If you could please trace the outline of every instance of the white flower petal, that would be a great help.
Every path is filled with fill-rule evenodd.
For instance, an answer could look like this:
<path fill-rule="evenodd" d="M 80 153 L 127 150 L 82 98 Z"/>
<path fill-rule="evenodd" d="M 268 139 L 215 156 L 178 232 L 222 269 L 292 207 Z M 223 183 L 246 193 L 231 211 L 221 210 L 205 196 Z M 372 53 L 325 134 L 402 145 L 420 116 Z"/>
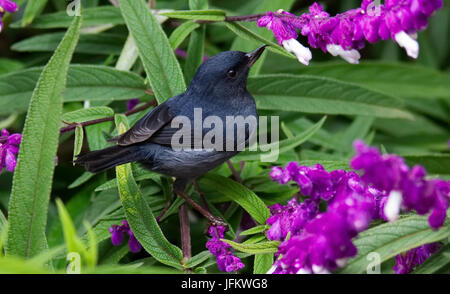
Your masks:
<path fill-rule="evenodd" d="M 399 215 L 402 202 L 402 196 L 401 192 L 392 190 L 394 191 L 391 191 L 388 197 L 388 199 L 384 207 L 384 213 L 386 217 L 389 221 L 395 221 L 398 217 Z"/>
<path fill-rule="evenodd" d="M 417 59 L 418 57 L 420 48 L 419 47 L 419 43 L 412 37 L 405 32 L 401 31 L 394 36 L 395 41 L 399 44 L 399 46 L 405 49 L 407 53 L 407 55 L 411 57 L 412 58 Z"/>
<path fill-rule="evenodd" d="M 321 266 L 320 266 L 313 264 L 312 266 L 312 270 L 314 274 L 330 274 L 330 273 L 325 267 Z"/>
<path fill-rule="evenodd" d="M 305 268 L 302 268 L 298 270 L 296 274 L 310 274 L 313 273 L 309 270 Z"/>
<path fill-rule="evenodd" d="M 346 61 L 352 64 L 358 64 L 361 57 L 360 52 L 354 49 L 350 50 L 345 50 L 339 45 L 334 44 L 330 44 L 328 45 L 327 46 L 327 51 L 334 56 L 339 56 Z"/>
<path fill-rule="evenodd" d="M 273 265 L 267 272 L 266 274 L 271 274 L 275 271 L 277 267 Z"/>
<path fill-rule="evenodd" d="M 290 39 L 282 42 L 283 46 L 287 51 L 292 53 L 296 55 L 296 56 L 299 61 L 300 62 L 305 65 L 309 65 L 309 62 L 312 58 L 312 54 L 309 48 L 308 48 L 304 46 L 299 42 L 295 39 Z"/>

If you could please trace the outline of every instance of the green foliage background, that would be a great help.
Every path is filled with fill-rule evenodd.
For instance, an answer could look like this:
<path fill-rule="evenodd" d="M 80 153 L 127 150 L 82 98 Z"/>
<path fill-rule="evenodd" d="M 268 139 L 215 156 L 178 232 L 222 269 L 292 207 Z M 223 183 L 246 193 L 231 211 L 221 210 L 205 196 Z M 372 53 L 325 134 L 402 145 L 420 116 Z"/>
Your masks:
<path fill-rule="evenodd" d="M 271 181 L 268 174 L 271 166 L 296 161 L 306 165 L 321 163 L 327 170 L 348 169 L 348 160 L 352 155 L 352 141 L 362 139 L 388 153 L 396 153 L 406 158 L 408 164 L 423 164 L 431 177 L 450 179 L 450 153 L 447 143 L 450 138 L 450 58 L 449 49 L 450 1 L 433 17 L 427 30 L 418 34 L 422 53 L 417 61 L 412 60 L 392 41 L 366 46 L 361 65 L 350 65 L 315 50 L 309 68 L 302 65 L 275 43 L 271 32 L 252 23 L 224 23 L 225 16 L 260 13 L 281 8 L 298 14 L 306 10 L 309 1 L 281 0 L 190 0 L 155 0 L 156 8 L 165 10 L 155 17 L 144 0 L 119 0 L 120 9 L 105 0 L 84 0 L 80 17 L 67 16 L 65 1 L 55 0 L 41 1 L 19 0 L 20 12 L 4 17 L 8 25 L 0 36 L 0 127 L 24 134 L 15 174 L 0 173 L 0 273 L 37 273 L 66 272 L 66 252 L 78 252 L 82 258 L 82 273 L 181 273 L 188 270 L 198 273 L 218 272 L 214 258 L 205 248 L 206 237 L 203 232 L 207 222 L 200 217 L 191 218 L 193 258 L 183 261 L 180 249 L 178 210 L 183 201 L 176 199 L 158 224 L 155 220 L 172 197 L 172 180 L 144 170 L 133 163 L 117 167 L 116 171 L 94 175 L 72 165 L 72 158 L 81 151 L 100 149 L 110 145 L 106 140 L 125 130 L 146 112 L 124 116 L 126 100 L 139 97 L 142 103 L 156 98 L 159 103 L 183 91 L 205 55 L 211 56 L 225 50 L 251 51 L 263 43 L 272 45 L 252 69 L 247 88 L 255 97 L 260 115 L 278 115 L 281 123 L 280 156 L 275 163 L 262 163 L 254 152 L 244 152 L 231 159 L 243 182 L 233 181 L 226 163 L 198 181 L 214 214 L 223 217 L 231 227 L 226 237 L 246 266 L 241 273 L 265 273 L 271 266 L 278 244 L 265 239 L 265 221 L 269 215 L 266 205 L 288 201 L 299 190 L 295 187 L 281 186 Z M 450 271 L 449 222 L 437 232 L 430 230 L 425 218 L 410 213 L 395 223 L 375 224 L 354 241 L 360 251 L 341 272 L 348 273 L 364 273 L 368 263 L 366 254 L 375 251 L 381 254 L 383 272 L 391 274 L 394 255 L 426 243 L 440 241 L 444 243 L 443 249 L 415 271 L 419 273 L 441 273 Z M 130 254 L 126 242 L 117 248 L 111 245 L 108 228 L 126 218 L 144 249 L 140 254 Z M 77 123 L 112 116 L 116 119 L 58 135 L 63 122 Z M 320 1 L 330 13 L 335 13 L 359 6 L 360 1 L 330 1 Z M 244 213 L 251 214 L 257 226 L 242 233 L 238 228 Z M 177 58 L 173 52 L 177 47 L 187 51 L 187 59 Z M 191 188 L 188 193 L 199 202 L 199 195 Z M 199 24 L 196 20 L 214 21 Z M 241 160 L 246 164 L 240 169 Z"/>

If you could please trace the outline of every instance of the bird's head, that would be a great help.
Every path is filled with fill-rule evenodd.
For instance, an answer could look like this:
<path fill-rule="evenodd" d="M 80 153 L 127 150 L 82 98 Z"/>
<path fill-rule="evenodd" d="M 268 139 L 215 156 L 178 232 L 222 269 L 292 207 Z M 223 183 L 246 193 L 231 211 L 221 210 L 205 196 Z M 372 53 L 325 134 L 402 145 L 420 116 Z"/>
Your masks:
<path fill-rule="evenodd" d="M 263 52 L 266 46 L 264 45 L 251 52 L 247 53 L 239 51 L 225 51 L 214 56 L 205 61 L 199 68 L 189 86 L 190 90 L 203 92 L 204 94 L 215 93 L 225 93 L 232 94 L 232 92 L 246 90 L 247 79 L 250 68 L 256 62 Z"/>

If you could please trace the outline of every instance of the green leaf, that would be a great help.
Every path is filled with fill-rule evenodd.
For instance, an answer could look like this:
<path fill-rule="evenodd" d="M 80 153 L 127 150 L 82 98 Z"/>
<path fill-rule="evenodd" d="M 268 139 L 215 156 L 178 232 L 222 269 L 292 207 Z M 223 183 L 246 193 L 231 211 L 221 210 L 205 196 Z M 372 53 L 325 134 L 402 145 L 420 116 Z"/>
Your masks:
<path fill-rule="evenodd" d="M 240 232 L 239 236 L 240 235 L 241 236 L 251 235 L 261 233 L 265 231 L 270 228 L 268 225 L 260 225 L 256 226 L 247 230 Z"/>
<path fill-rule="evenodd" d="M 201 27 L 191 33 L 187 53 L 187 59 L 185 60 L 184 71 L 185 77 L 188 84 L 192 80 L 198 68 L 203 62 L 204 50 L 205 34 L 206 28 L 204 24 Z"/>
<path fill-rule="evenodd" d="M 181 44 L 186 38 L 190 33 L 200 26 L 200 25 L 196 23 L 193 21 L 187 21 L 175 29 L 172 33 L 169 38 L 169 42 L 171 46 L 172 49 L 174 50 L 180 46 Z"/>
<path fill-rule="evenodd" d="M 124 21 L 118 8 L 111 5 L 103 6 L 82 9 L 83 18 L 83 27 L 89 27 L 103 25 L 117 25 L 124 24 Z M 42 29 L 59 28 L 65 28 L 69 27 L 74 17 L 68 15 L 66 11 L 63 11 L 41 15 L 35 18 L 33 22 L 29 27 Z M 18 21 L 11 24 L 11 28 L 20 28 L 22 22 Z M 37 1 L 28 1 L 31 2 L 39 2 Z"/>
<path fill-rule="evenodd" d="M 127 163 L 116 167 L 116 173 L 119 192 L 123 207 L 124 207 L 127 220 L 135 236 L 148 253 L 149 253 L 156 259 L 162 263 L 178 268 L 182 268 L 181 262 L 182 256 L 181 250 L 170 243 L 163 234 L 154 216 L 139 189 L 134 179 L 131 169 L 131 164 Z M 127 122 L 126 117 L 122 115 L 116 117 L 116 123 L 120 134 L 127 130 L 126 126 Z"/>
<path fill-rule="evenodd" d="M 98 106 L 96 107 L 84 108 L 80 109 L 70 112 L 68 112 L 62 115 L 62 119 L 66 122 L 75 123 L 80 123 L 91 120 L 99 119 L 112 116 L 114 115 L 114 111 L 110 108 L 105 106 Z"/>
<path fill-rule="evenodd" d="M 286 139 L 279 142 L 273 142 L 264 146 L 261 146 L 259 151 L 246 151 L 242 152 L 233 158 L 233 161 L 252 160 L 257 160 L 272 161 L 271 159 L 277 155 L 272 154 L 273 150 L 277 150 L 278 154 L 281 154 L 297 147 L 308 140 L 312 136 L 321 128 L 325 121 L 327 117 L 323 117 L 321 120 L 305 131 L 299 134 L 292 138 Z M 269 150 L 268 152 L 264 152 L 260 150 Z"/>
<path fill-rule="evenodd" d="M 189 268 L 193 268 L 199 265 L 205 261 L 209 258 L 213 256 L 212 255 L 208 250 L 206 250 L 197 254 L 190 259 L 188 261 L 185 265 L 185 267 Z"/>
<path fill-rule="evenodd" d="M 45 235 L 48 205 L 52 184 L 55 158 L 58 145 L 60 120 L 62 109 L 62 93 L 65 88 L 67 74 L 71 58 L 78 40 L 81 23 L 81 17 L 75 17 L 72 24 L 63 40 L 51 59 L 42 72 L 32 96 L 23 132 L 23 137 L 18 158 L 18 162 L 14 174 L 12 191 L 9 206 L 9 228 L 6 251 L 7 255 L 14 255 L 28 258 L 40 252 L 47 247 Z"/>
<path fill-rule="evenodd" d="M 341 150 L 345 150 L 347 151 L 352 150 L 352 146 L 353 142 L 357 139 L 364 139 L 371 127 L 374 121 L 374 117 L 363 117 L 357 116 L 354 120 L 350 126 L 346 129 L 342 136 L 340 140 L 340 144 L 342 145 Z"/>
<path fill-rule="evenodd" d="M 199 181 L 211 187 L 219 193 L 225 196 L 231 200 L 239 204 L 243 208 L 260 224 L 264 224 L 269 216 L 270 218 L 270 213 L 268 209 L 262 200 L 255 194 L 250 190 L 241 184 L 234 181 L 228 178 L 213 174 L 208 174 Z"/>
<path fill-rule="evenodd" d="M 270 45 L 266 49 L 283 56 L 290 58 L 296 59 L 296 57 L 285 50 L 280 46 L 272 41 L 269 40 L 248 29 L 240 24 L 236 22 L 226 22 L 226 26 L 238 36 L 247 40 L 253 41 L 259 44 L 264 43 L 262 44 Z"/>
<path fill-rule="evenodd" d="M 77 234 L 77 232 L 72 220 L 67 210 L 61 200 L 57 198 L 56 202 L 60 219 L 62 226 L 67 252 L 78 252 L 81 256 L 85 256 L 87 249 L 86 247 L 80 239 Z"/>
<path fill-rule="evenodd" d="M 435 242 L 446 238 L 450 236 L 450 226 L 448 222 L 437 231 L 432 230 L 428 224 L 427 217 L 421 216 L 409 216 L 392 223 L 386 223 L 372 228 L 359 234 L 354 243 L 358 250 L 357 256 L 348 261 L 348 265 L 339 272 L 344 273 L 349 273 L 356 274 L 365 272 L 367 267 L 371 262 L 366 258 L 369 253 L 374 252 L 380 255 L 380 262 L 383 262 L 405 251 L 415 248 L 424 244 Z"/>
<path fill-rule="evenodd" d="M 411 166 L 416 165 L 421 165 L 425 167 L 428 173 L 437 174 L 448 174 L 450 171 L 450 154 L 428 153 L 424 153 L 422 154 L 401 154 L 399 155 L 405 158 L 407 164 Z"/>
<path fill-rule="evenodd" d="M 209 21 L 221 21 L 225 20 L 226 14 L 224 11 L 220 10 L 184 10 L 186 11 L 180 10 L 176 10 L 178 11 L 164 12 L 160 14 L 162 15 L 170 18 L 187 19 L 202 20 Z"/>
<path fill-rule="evenodd" d="M 267 254 L 261 254 L 255 255 L 254 260 L 254 264 L 253 273 L 256 274 L 266 274 L 270 269 L 271 268 L 274 261 L 274 255 L 273 253 L 269 253 Z"/>
<path fill-rule="evenodd" d="M 152 89 L 159 104 L 172 97 L 185 91 L 186 87 L 180 65 L 177 60 L 166 36 L 160 25 L 145 3 L 141 0 L 119 0 L 121 10 L 131 35 L 132 35 L 138 49 L 139 54 L 150 82 Z"/>
<path fill-rule="evenodd" d="M 121 34 L 101 33 L 99 34 L 89 34 L 81 35 L 75 51 L 76 53 L 95 54 L 105 54 L 107 55 L 112 54 L 119 55 L 126 40 Z M 20 52 L 53 52 L 65 34 L 58 32 L 56 33 L 42 34 L 31 37 L 18 42 L 11 46 L 12 50 Z"/>
<path fill-rule="evenodd" d="M 412 115 L 408 112 L 400 108 L 402 104 L 401 100 L 389 95 L 378 92 L 353 84 L 327 78 L 310 76 L 282 74 L 275 74 L 273 75 L 263 75 L 256 77 L 250 77 L 248 84 L 249 91 L 255 97 L 256 103 L 259 109 L 312 113 L 331 114 L 340 114 L 370 116 L 392 118 L 401 118 L 412 119 Z"/>
<path fill-rule="evenodd" d="M 332 63 L 325 63 L 308 67 L 296 67 L 292 72 L 323 77 L 329 77 L 361 85 L 370 89 L 382 91 L 398 97 L 413 98 L 417 97 L 450 99 L 450 76 L 430 68 L 409 63 L 396 63 L 374 62 L 365 61 L 357 66 L 353 66 L 345 63 L 340 64 Z"/>
<path fill-rule="evenodd" d="M 255 254 L 267 254 L 274 253 L 278 251 L 278 247 L 280 243 L 279 241 L 269 241 L 257 243 L 245 244 L 236 243 L 236 242 L 224 239 L 220 240 L 230 245 L 235 249 L 242 252 L 246 253 Z"/>
<path fill-rule="evenodd" d="M 66 90 L 63 92 L 65 102 L 72 101 L 85 101 L 88 97 L 90 101 L 100 100 L 102 101 L 125 100 L 145 95 L 146 88 L 143 78 L 136 74 L 129 72 L 117 70 L 111 67 L 92 65 L 71 65 L 68 73 Z M 0 88 L 2 88 L 0 95 L 0 115 L 4 114 L 8 114 L 14 111 L 25 112 L 29 102 L 35 85 L 42 71 L 42 68 L 32 68 L 0 76 Z"/>
<path fill-rule="evenodd" d="M 89 172 L 85 172 L 67 187 L 69 188 L 67 189 L 72 189 L 78 187 L 83 184 L 85 183 L 93 177 L 96 175 L 94 174 Z"/>
<path fill-rule="evenodd" d="M 49 0 L 41 0 L 37 1 L 27 1 L 27 3 L 24 14 L 22 18 L 21 23 L 22 27 L 24 27 L 32 23 L 35 17 L 40 14 L 45 7 L 48 1 Z"/>
<path fill-rule="evenodd" d="M 83 144 L 84 137 L 84 133 L 83 128 L 81 125 L 77 125 L 75 131 L 74 149 L 73 154 L 73 161 L 75 161 L 77 156 L 80 154 Z M 74 164 L 75 166 L 75 163 Z"/>

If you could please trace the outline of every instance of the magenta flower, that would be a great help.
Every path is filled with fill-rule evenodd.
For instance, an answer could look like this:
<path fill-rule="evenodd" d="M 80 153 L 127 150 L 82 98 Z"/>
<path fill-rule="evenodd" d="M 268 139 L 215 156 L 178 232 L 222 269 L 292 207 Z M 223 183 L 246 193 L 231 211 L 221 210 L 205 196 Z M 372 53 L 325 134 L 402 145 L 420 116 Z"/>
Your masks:
<path fill-rule="evenodd" d="M 352 242 L 353 238 L 368 228 L 372 220 L 381 218 L 393 221 L 397 218 L 401 208 L 408 210 L 415 210 L 421 215 L 429 213 L 429 225 L 436 229 L 443 225 L 450 199 L 450 182 L 438 179 L 425 180 L 426 170 L 420 166 L 409 168 L 401 157 L 393 154 L 382 155 L 376 148 L 367 146 L 361 141 L 354 141 L 356 153 L 350 163 L 351 168 L 362 171 L 361 175 L 351 171 L 340 170 L 328 172 L 319 164 L 310 167 L 300 166 L 294 162 L 289 163 L 286 168 L 274 167 L 270 174 L 272 179 L 282 184 L 296 182 L 303 196 L 310 197 L 300 204 L 294 199 L 289 201 L 287 205 L 276 204 L 270 208 L 271 215 L 266 222 L 271 226 L 266 234 L 269 240 L 282 240 L 276 255 L 277 259 L 268 273 L 328 273 L 344 266 L 347 260 L 356 254 L 356 249 Z M 423 261 L 429 250 L 425 248 L 416 253 L 397 257 L 397 272 L 407 271 Z M 321 201 L 327 201 L 327 211 L 319 212 L 318 208 Z"/>
<path fill-rule="evenodd" d="M 131 252 L 136 253 L 141 251 L 142 247 L 138 240 L 135 238 L 134 234 L 129 226 L 128 222 L 126 220 L 122 220 L 122 224 L 120 226 L 118 225 L 112 225 L 109 229 L 110 234 L 111 232 L 111 239 L 112 243 L 114 246 L 118 246 L 122 244 L 124 238 L 124 234 L 128 234 L 129 238 L 128 241 L 128 245 L 130 249 Z"/>
<path fill-rule="evenodd" d="M 275 13 L 269 11 L 266 16 L 261 17 L 258 21 L 258 26 L 265 27 L 273 32 L 279 43 L 287 50 L 294 53 L 301 62 L 307 65 L 312 56 L 308 49 L 296 41 L 297 36 L 296 29 L 308 38 L 309 45 L 314 48 L 318 48 L 335 56 L 339 56 L 350 63 L 358 63 L 361 56 L 358 50 L 362 49 L 366 42 L 374 43 L 383 40 L 392 39 L 405 49 L 408 55 L 413 58 L 417 58 L 419 53 L 419 45 L 416 40 L 416 33 L 427 26 L 428 18 L 443 6 L 442 0 L 386 0 L 384 5 L 378 5 L 372 0 L 363 0 L 360 7 L 332 16 L 325 12 L 320 4 L 316 3 L 310 6 L 309 12 L 298 16 L 282 11 Z M 288 42 L 296 45 L 288 46 L 284 42 Z"/>
<path fill-rule="evenodd" d="M 300 43 L 296 40 L 298 36 L 293 24 L 278 17 L 273 13 L 269 11 L 266 16 L 259 18 L 256 24 L 261 27 L 265 27 L 268 29 L 273 31 L 276 38 L 280 45 L 281 45 L 288 51 L 294 53 L 299 61 L 307 66 L 312 58 L 312 55 L 309 49 L 305 47 Z M 280 9 L 277 13 L 291 16 L 291 14 Z"/>
<path fill-rule="evenodd" d="M 127 102 L 127 110 L 129 111 L 135 108 L 140 102 L 141 101 L 137 98 L 133 98 L 135 99 L 129 99 Z"/>
<path fill-rule="evenodd" d="M 2 129 L 0 139 L 0 174 L 4 167 L 8 171 L 13 172 L 17 164 L 16 156 L 19 151 L 19 147 L 22 139 L 22 135 L 17 133 L 10 135 L 6 129 Z"/>
<path fill-rule="evenodd" d="M 368 185 L 382 192 L 382 198 L 380 202 L 382 212 L 381 216 L 385 219 L 392 221 L 396 220 L 402 208 L 407 211 L 414 210 L 421 215 L 430 213 L 429 220 L 430 226 L 436 229 L 442 226 L 446 217 L 446 211 L 449 205 L 450 197 L 450 181 L 446 181 L 438 179 L 429 180 L 425 180 L 426 172 L 422 166 L 417 165 L 410 169 L 401 157 L 393 154 L 382 155 L 376 148 L 366 146 L 362 141 L 355 141 L 354 146 L 356 155 L 349 164 L 353 169 L 362 171 L 361 179 Z"/>
<path fill-rule="evenodd" d="M 220 240 L 224 238 L 224 235 L 226 228 L 221 226 L 210 226 L 208 230 L 209 235 L 212 237 L 206 244 L 206 248 L 216 257 L 217 264 L 220 271 L 226 272 L 230 272 L 237 271 L 243 268 L 244 266 L 240 259 L 232 254 L 230 245 Z"/>
<path fill-rule="evenodd" d="M 416 248 L 410 250 L 402 254 L 396 255 L 396 263 L 393 268 L 394 274 L 408 274 L 412 272 L 414 268 L 420 265 L 425 262 L 429 258 L 430 258 L 432 254 L 439 250 L 441 244 L 437 243 L 429 243 L 431 244 L 426 244 Z"/>
<path fill-rule="evenodd" d="M 299 234 L 304 227 L 306 223 L 315 217 L 319 211 L 317 203 L 316 203 L 307 198 L 303 203 L 298 203 L 296 199 L 292 199 L 284 206 L 276 204 L 269 208 L 272 216 L 267 219 L 267 224 L 271 225 L 271 227 L 266 233 L 267 238 L 270 240 L 284 240 L 289 233 L 295 235 Z"/>
<path fill-rule="evenodd" d="M 3 25 L 2 18 L 5 13 L 6 12 L 13 13 L 17 11 L 18 7 L 16 3 L 12 1 L 8 0 L 0 0 L 0 33 L 3 29 Z"/>

